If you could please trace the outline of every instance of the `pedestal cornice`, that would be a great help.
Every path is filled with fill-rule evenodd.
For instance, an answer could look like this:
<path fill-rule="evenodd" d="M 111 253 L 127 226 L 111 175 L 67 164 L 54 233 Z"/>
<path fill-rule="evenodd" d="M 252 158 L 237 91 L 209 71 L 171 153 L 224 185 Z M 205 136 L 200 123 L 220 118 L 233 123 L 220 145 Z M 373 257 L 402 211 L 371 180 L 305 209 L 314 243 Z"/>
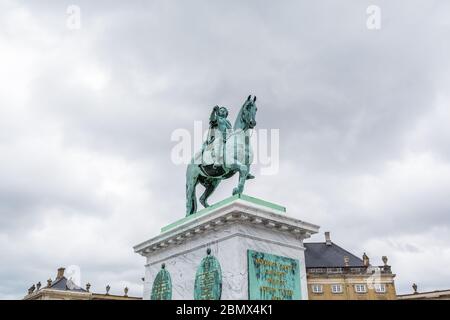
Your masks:
<path fill-rule="evenodd" d="M 134 246 L 134 251 L 144 256 L 183 242 L 188 239 L 198 236 L 214 228 L 219 228 L 226 225 L 234 223 L 248 223 L 256 225 L 263 228 L 274 229 L 279 231 L 293 234 L 302 240 L 309 237 L 313 234 L 318 232 L 319 226 L 290 217 L 285 214 L 286 210 L 284 207 L 262 200 L 244 195 L 236 195 L 222 201 L 191 216 L 182 219 L 174 223 L 163 228 L 161 233 L 157 236 L 144 242 Z"/>

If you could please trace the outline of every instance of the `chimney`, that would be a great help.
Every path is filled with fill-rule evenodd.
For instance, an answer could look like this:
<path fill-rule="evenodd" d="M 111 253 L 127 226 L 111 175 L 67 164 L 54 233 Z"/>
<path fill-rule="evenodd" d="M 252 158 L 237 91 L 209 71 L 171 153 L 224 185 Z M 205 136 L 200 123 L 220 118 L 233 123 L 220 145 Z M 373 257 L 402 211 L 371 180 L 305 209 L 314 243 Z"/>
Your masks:
<path fill-rule="evenodd" d="M 326 232 L 325 233 L 325 242 L 327 246 L 331 246 L 332 244 L 330 236 L 330 232 L 328 231 Z"/>
<path fill-rule="evenodd" d="M 59 269 L 58 267 L 56 280 L 60 279 L 64 277 L 64 274 L 65 268 L 61 267 Z"/>

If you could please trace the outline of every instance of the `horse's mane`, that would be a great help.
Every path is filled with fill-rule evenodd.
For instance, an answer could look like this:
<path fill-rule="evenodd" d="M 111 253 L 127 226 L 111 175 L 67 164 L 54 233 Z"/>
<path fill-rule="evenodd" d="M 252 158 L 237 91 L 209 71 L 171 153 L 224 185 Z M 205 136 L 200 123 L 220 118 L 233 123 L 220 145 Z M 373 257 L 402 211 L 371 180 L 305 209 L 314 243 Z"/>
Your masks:
<path fill-rule="evenodd" d="M 242 106 L 236 118 L 233 128 L 233 130 L 236 130 L 239 124 L 242 123 L 242 115 L 244 108 L 248 102 L 250 100 L 246 100 Z"/>

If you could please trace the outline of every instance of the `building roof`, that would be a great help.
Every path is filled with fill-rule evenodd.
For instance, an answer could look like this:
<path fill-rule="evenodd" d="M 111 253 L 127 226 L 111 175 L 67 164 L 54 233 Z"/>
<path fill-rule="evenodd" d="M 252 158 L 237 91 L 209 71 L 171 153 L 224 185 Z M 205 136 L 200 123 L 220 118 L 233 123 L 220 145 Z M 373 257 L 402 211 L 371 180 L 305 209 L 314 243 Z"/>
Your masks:
<path fill-rule="evenodd" d="M 66 269 L 62 267 L 58 268 L 57 275 L 53 282 L 51 278 L 47 280 L 47 286 L 41 288 L 41 283 L 34 284 L 28 289 L 28 293 L 24 298 L 24 300 L 39 300 L 44 299 L 53 300 L 57 299 L 72 300 L 142 300 L 142 297 L 134 297 L 128 296 L 128 287 L 124 287 L 124 295 L 110 295 L 109 293 L 110 285 L 106 286 L 106 293 L 104 294 L 90 292 L 89 289 L 91 285 L 88 282 L 85 289 L 75 284 L 72 278 L 67 279 L 64 273 Z"/>
<path fill-rule="evenodd" d="M 328 244 L 325 242 L 320 242 L 318 243 L 304 243 L 305 249 L 305 260 L 306 268 L 321 268 L 326 267 L 330 268 L 335 267 L 345 267 L 344 257 L 348 257 L 349 261 L 348 262 L 348 267 L 364 267 L 363 260 L 351 253 L 332 242 Z"/>
<path fill-rule="evenodd" d="M 46 287 L 48 289 L 58 290 L 69 291 L 83 292 L 87 292 L 88 291 L 76 285 L 72 280 L 68 279 L 64 276 L 60 278 L 55 280 L 51 285 Z"/>

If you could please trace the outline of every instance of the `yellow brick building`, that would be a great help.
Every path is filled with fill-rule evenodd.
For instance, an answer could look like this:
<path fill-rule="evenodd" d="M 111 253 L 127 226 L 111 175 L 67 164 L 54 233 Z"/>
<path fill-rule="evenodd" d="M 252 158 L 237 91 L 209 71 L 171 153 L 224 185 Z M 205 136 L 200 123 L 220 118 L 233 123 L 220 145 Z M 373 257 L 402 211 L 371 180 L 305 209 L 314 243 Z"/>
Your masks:
<path fill-rule="evenodd" d="M 394 280 L 395 274 L 392 273 L 391 268 L 387 263 L 387 257 L 383 257 L 384 266 L 372 266 L 368 257 L 365 253 L 361 259 L 331 241 L 329 232 L 325 232 L 325 242 L 315 243 L 304 243 L 305 247 L 305 257 L 309 299 L 312 300 L 389 300 L 396 299 L 396 293 Z"/>

